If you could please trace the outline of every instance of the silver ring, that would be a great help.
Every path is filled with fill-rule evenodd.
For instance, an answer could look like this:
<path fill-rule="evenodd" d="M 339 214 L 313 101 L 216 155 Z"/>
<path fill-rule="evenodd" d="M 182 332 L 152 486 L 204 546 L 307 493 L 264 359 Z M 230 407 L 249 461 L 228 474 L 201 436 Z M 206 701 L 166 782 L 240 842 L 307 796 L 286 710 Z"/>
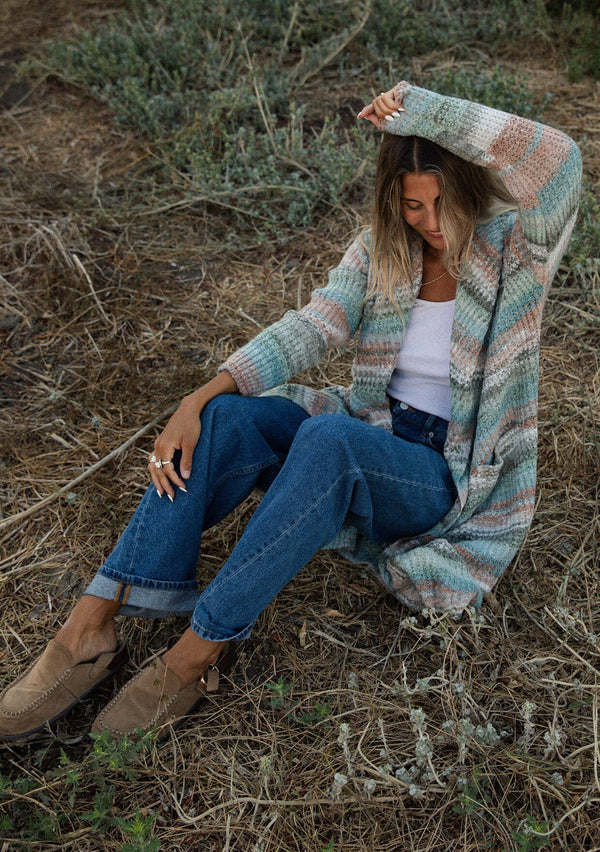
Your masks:
<path fill-rule="evenodd" d="M 165 465 L 173 464 L 173 461 L 171 460 L 167 460 L 169 461 L 162 461 L 162 466 L 167 466 Z"/>
<path fill-rule="evenodd" d="M 163 463 L 162 460 L 158 459 L 157 458 L 154 462 L 154 464 L 157 469 L 161 469 L 163 467 Z"/>
<path fill-rule="evenodd" d="M 150 464 L 151 463 L 155 463 L 156 461 L 157 460 L 155 455 L 151 455 L 148 460 Z"/>

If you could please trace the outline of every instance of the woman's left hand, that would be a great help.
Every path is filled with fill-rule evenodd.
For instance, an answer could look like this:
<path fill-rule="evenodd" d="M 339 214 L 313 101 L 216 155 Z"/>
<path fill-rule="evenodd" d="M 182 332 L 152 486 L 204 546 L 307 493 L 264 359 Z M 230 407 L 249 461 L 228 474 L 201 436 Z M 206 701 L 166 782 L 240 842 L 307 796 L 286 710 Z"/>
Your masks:
<path fill-rule="evenodd" d="M 373 100 L 371 104 L 366 105 L 357 116 L 358 119 L 364 118 L 372 122 L 377 128 L 381 128 L 383 121 L 399 117 L 399 113 L 406 111 L 402 106 L 397 104 L 393 96 L 393 89 L 387 92 L 383 92 Z"/>

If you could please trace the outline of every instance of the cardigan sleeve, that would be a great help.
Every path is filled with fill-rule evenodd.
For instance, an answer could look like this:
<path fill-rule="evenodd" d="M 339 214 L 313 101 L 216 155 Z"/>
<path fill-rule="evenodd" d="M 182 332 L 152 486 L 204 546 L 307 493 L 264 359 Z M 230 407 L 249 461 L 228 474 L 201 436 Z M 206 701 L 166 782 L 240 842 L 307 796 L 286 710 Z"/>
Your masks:
<path fill-rule="evenodd" d="M 385 122 L 384 130 L 401 135 L 413 135 L 427 138 L 470 162 L 494 170 L 519 205 L 518 223 L 530 255 L 529 260 L 537 279 L 545 286 L 549 285 L 568 242 L 576 217 L 581 183 L 582 165 L 580 152 L 573 140 L 561 131 L 537 122 L 464 100 L 445 96 L 402 82 L 394 88 L 394 96 L 407 110 L 392 122 Z"/>
<path fill-rule="evenodd" d="M 348 342 L 356 332 L 360 324 L 368 277 L 368 256 L 362 238 L 358 238 L 348 248 L 338 267 L 330 271 L 327 285 L 314 291 L 308 304 L 299 311 L 290 310 L 278 321 L 260 333 L 247 344 L 233 353 L 221 367 L 231 373 L 242 395 L 257 394 L 284 383 L 297 374 L 319 363 L 328 349 Z"/>

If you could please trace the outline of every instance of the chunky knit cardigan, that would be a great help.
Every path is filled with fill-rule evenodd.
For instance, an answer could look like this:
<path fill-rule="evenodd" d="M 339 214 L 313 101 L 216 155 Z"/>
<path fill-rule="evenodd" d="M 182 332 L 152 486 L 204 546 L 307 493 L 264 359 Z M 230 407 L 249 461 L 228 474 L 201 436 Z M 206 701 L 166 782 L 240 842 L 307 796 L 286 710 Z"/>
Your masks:
<path fill-rule="evenodd" d="M 395 595 L 412 609 L 455 610 L 480 603 L 516 554 L 533 518 L 537 443 L 537 406 L 541 315 L 545 298 L 575 221 L 581 181 L 581 158 L 575 143 L 559 130 L 466 101 L 447 97 L 401 82 L 393 92 L 406 111 L 383 128 L 390 133 L 426 137 L 469 161 L 494 170 L 519 203 L 519 211 L 504 213 L 476 228 L 467 275 L 458 282 L 451 345 L 451 418 L 444 452 L 458 492 L 455 505 L 443 519 L 424 534 L 385 546 L 365 539 L 350 527 L 344 527 L 332 545 L 351 560 L 368 564 Z M 351 244 L 339 266 L 330 272 L 328 285 L 314 292 L 308 305 L 285 316 L 231 356 L 223 366 L 230 371 L 243 395 L 271 392 L 295 400 L 311 414 L 343 412 L 379 427 L 392 429 L 386 389 L 401 346 L 408 315 L 422 282 L 423 246 L 419 236 L 412 246 L 412 285 L 395 291 L 400 311 L 383 298 L 366 298 L 369 282 L 369 232 Z M 320 362 L 328 348 L 346 343 L 358 332 L 358 347 L 352 370 L 351 388 L 333 387 L 321 391 L 287 382 L 292 376 Z"/>

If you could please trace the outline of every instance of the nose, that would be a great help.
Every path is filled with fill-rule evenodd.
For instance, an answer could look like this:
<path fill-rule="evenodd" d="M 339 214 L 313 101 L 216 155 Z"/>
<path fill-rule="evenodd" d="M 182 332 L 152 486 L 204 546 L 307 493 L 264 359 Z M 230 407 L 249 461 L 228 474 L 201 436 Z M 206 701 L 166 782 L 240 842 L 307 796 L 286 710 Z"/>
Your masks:
<path fill-rule="evenodd" d="M 427 208 L 426 212 L 425 225 L 426 229 L 433 232 L 439 232 L 439 222 L 436 208 L 434 206 Z"/>

